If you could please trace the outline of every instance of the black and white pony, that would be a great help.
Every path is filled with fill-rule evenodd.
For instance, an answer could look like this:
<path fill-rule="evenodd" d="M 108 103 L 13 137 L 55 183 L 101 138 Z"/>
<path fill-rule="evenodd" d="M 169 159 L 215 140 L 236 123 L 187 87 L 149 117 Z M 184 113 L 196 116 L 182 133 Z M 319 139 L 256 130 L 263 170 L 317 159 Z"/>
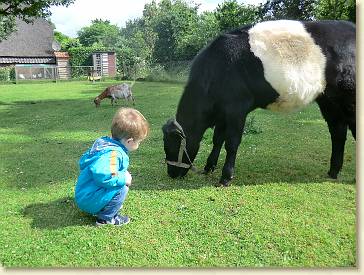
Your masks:
<path fill-rule="evenodd" d="M 190 75 L 183 94 L 179 102 L 175 119 L 171 119 L 162 127 L 168 174 L 173 178 L 184 176 L 190 168 L 198 152 L 201 139 L 207 128 L 214 126 L 213 147 L 203 171 L 207 173 L 214 170 L 223 144 L 225 142 L 226 158 L 219 184 L 228 185 L 232 178 L 238 147 L 240 143 L 247 114 L 258 107 L 280 112 L 290 112 L 305 107 L 313 101 L 317 102 L 331 134 L 332 148 L 330 167 L 328 174 L 331 178 L 336 178 L 342 166 L 345 142 L 348 127 L 355 139 L 356 133 L 356 69 L 355 65 L 356 45 L 356 28 L 354 24 L 344 21 L 301 21 L 280 20 L 263 22 L 243 27 L 219 36 L 196 56 L 190 71 Z"/>

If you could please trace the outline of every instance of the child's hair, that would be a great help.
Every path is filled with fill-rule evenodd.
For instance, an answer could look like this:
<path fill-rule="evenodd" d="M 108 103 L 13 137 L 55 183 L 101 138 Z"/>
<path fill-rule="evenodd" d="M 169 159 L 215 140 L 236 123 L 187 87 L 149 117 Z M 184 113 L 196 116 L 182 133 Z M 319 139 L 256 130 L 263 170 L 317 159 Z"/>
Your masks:
<path fill-rule="evenodd" d="M 149 125 L 147 121 L 143 115 L 137 110 L 132 108 L 125 108 L 123 107 L 118 109 L 114 116 L 112 121 L 111 132 L 113 138 L 117 140 L 132 138 L 135 140 L 144 140 L 148 136 L 149 132 Z"/>

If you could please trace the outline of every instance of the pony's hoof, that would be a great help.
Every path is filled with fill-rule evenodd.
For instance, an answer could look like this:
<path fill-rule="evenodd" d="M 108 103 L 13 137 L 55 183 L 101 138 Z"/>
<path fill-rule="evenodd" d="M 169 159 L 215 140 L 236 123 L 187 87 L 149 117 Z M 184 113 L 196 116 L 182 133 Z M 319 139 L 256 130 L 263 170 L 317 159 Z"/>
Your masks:
<path fill-rule="evenodd" d="M 209 166 L 207 164 L 204 168 L 203 172 L 202 173 L 206 175 L 213 172 L 215 170 L 216 166 Z"/>
<path fill-rule="evenodd" d="M 338 173 L 330 171 L 327 173 L 328 175 L 331 179 L 337 179 L 337 177 Z"/>
<path fill-rule="evenodd" d="M 223 179 L 221 180 L 220 180 L 218 184 L 214 185 L 217 187 L 229 187 L 230 185 L 230 183 L 231 179 Z"/>

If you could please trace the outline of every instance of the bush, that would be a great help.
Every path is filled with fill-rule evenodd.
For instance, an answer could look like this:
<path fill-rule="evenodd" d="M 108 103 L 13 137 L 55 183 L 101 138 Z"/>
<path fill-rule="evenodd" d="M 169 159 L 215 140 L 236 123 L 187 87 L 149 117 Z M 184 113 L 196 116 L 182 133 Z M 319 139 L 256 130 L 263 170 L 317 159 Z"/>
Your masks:
<path fill-rule="evenodd" d="M 146 75 L 146 80 L 149 81 L 162 81 L 160 82 L 166 81 L 170 81 L 170 78 L 168 74 L 162 65 L 158 64 L 149 68 L 149 71 L 147 77 Z"/>
<path fill-rule="evenodd" d="M 15 69 L 12 65 L 12 67 L 6 67 L 0 68 L 0 81 L 8 81 L 15 80 Z"/>
<path fill-rule="evenodd" d="M 260 126 L 256 124 L 255 116 L 252 115 L 247 117 L 244 129 L 244 134 L 258 134 L 262 132 L 261 128 Z"/>
<path fill-rule="evenodd" d="M 187 82 L 190 67 L 191 61 L 181 61 L 179 62 L 173 62 L 161 64 L 155 64 L 150 66 L 149 71 L 145 79 L 149 81 L 182 82 Z"/>
<path fill-rule="evenodd" d="M 0 81 L 8 81 L 9 79 L 9 73 L 7 68 L 0 68 Z"/>

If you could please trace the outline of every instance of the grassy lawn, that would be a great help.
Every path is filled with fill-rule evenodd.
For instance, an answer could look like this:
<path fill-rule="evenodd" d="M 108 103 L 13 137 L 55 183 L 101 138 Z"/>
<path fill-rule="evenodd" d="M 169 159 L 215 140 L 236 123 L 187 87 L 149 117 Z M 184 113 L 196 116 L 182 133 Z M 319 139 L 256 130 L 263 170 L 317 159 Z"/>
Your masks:
<path fill-rule="evenodd" d="M 109 134 L 111 120 L 116 108 L 111 106 L 109 100 L 103 101 L 97 110 L 92 101 L 109 83 L 68 82 L 64 83 L 0 85 L 0 248 L 0 264 L 7 268 L 22 267 L 208 267 L 356 267 L 356 218 L 355 141 L 348 133 L 343 170 L 336 181 L 327 178 L 331 145 L 328 129 L 315 104 L 300 112 L 284 116 L 259 109 L 250 114 L 259 133 L 246 135 L 239 149 L 234 180 L 230 188 L 216 188 L 213 184 L 219 180 L 225 154 L 222 150 L 217 171 L 207 176 L 190 173 L 183 180 L 172 180 L 166 175 L 161 128 L 167 119 L 174 116 L 183 85 L 179 84 L 137 82 L 133 88 L 137 107 L 151 123 L 151 135 L 136 152 L 132 152 L 130 168 L 134 181 L 124 206 L 124 213 L 131 217 L 132 222 L 124 227 L 116 228 L 111 226 L 95 228 L 93 217 L 79 211 L 73 202 L 73 191 L 78 172 L 78 159 L 97 137 Z M 198 168 L 202 169 L 211 147 L 212 130 L 207 130 L 195 163 Z M 119 106 L 132 104 L 120 101 Z"/>

